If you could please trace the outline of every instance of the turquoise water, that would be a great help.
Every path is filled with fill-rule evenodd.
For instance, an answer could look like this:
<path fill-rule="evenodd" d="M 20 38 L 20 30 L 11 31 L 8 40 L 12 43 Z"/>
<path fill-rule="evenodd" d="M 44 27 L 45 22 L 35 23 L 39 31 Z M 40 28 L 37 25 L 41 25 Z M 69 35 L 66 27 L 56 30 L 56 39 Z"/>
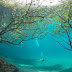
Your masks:
<path fill-rule="evenodd" d="M 53 40 L 51 35 L 49 32 L 45 37 L 41 39 L 36 39 L 38 38 L 26 41 L 23 41 L 23 44 L 21 45 L 22 44 L 18 45 L 14 45 L 10 44 L 8 45 L 4 43 L 0 43 L 0 56 L 7 61 L 16 66 L 19 70 L 19 72 L 72 72 L 72 51 L 70 51 L 61 47 L 57 42 Z M 51 29 L 55 29 L 55 27 L 48 24 L 48 30 L 51 31 L 53 30 Z M 69 46 L 63 43 L 65 46 L 69 48 Z M 6 20 L 8 23 L 7 19 Z M 10 38 L 9 35 L 8 37 Z M 1 9 L 0 11 L 1 13 Z M 42 25 L 42 22 L 41 23 Z M 44 28 L 43 29 L 44 31 Z"/>
<path fill-rule="evenodd" d="M 72 52 L 71 52 L 67 50 L 62 48 L 59 44 L 52 40 L 50 35 L 49 33 L 46 37 L 40 40 L 36 39 L 27 41 L 25 41 L 21 48 L 17 48 L 17 46 L 14 46 L 14 48 L 12 48 L 9 46 L 5 44 L 0 44 L 0 54 L 4 59 L 13 64 L 19 68 L 20 72 L 72 72 Z M 44 59 L 44 61 L 41 61 L 41 59 Z M 21 46 L 20 44 L 19 46 Z"/>

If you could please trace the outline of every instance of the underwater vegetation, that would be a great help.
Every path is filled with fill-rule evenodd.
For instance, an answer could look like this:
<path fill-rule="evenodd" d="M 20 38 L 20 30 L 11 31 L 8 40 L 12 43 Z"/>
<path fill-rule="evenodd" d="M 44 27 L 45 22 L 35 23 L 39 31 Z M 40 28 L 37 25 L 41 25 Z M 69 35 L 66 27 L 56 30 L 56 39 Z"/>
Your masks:
<path fill-rule="evenodd" d="M 30 2 L 32 3 L 25 4 L 25 5 L 14 2 L 16 3 L 11 2 L 13 1 L 8 2 L 8 0 L 5 1 L 4 0 L 0 1 L 0 15 L 1 13 L 0 20 L 0 43 L 4 43 L 10 46 L 10 44 L 15 45 L 23 44 L 23 41 L 27 41 L 33 39 L 40 39 L 44 38 L 49 32 L 52 36 L 52 38 L 55 42 L 59 43 L 60 46 L 70 51 L 71 51 L 72 47 L 72 1 L 70 0 L 66 1 L 62 0 L 58 2 L 60 2 L 60 4 L 56 6 L 40 6 L 36 4 L 35 5 L 33 1 Z M 52 27 L 53 27 L 50 31 L 49 29 L 50 25 Z M 51 1 L 50 3 L 52 3 Z"/>
<path fill-rule="evenodd" d="M 23 47 L 25 43 L 23 43 L 27 41 L 34 40 L 35 38 L 35 43 L 38 49 L 40 49 L 39 46 L 40 46 L 39 41 L 40 40 L 46 37 L 47 37 L 48 40 L 50 38 L 55 42 L 57 42 L 60 46 L 68 51 L 72 51 L 72 0 L 59 0 L 59 5 L 53 5 L 55 6 L 50 5 L 52 4 L 51 0 L 49 2 L 47 5 L 48 6 L 41 5 L 46 2 L 47 4 L 47 1 L 46 0 L 41 3 L 40 4 L 39 0 L 36 0 L 36 2 L 35 4 L 35 0 L 30 0 L 30 2 L 27 1 L 29 0 L 26 0 L 26 3 L 24 4 L 16 2 L 12 0 L 8 1 L 10 0 L 0 0 L 0 48 L 2 44 L 6 44 L 8 47 L 16 49 L 14 48 L 21 48 L 22 45 Z M 51 65 L 51 66 L 44 65 L 40 66 L 36 64 L 38 63 L 42 64 L 44 63 L 46 59 L 44 57 L 43 51 L 46 46 L 41 50 L 40 50 L 42 58 L 39 58 L 39 60 L 36 59 L 35 61 L 34 56 L 32 58 L 34 59 L 30 59 L 16 58 L 12 57 L 12 58 L 6 55 L 3 55 L 3 58 L 9 59 L 10 58 L 14 60 L 13 62 L 20 65 L 22 68 L 23 66 L 23 71 L 21 72 L 39 72 L 43 71 L 42 72 L 46 71 L 51 72 L 55 71 L 60 72 L 72 72 L 72 67 L 63 69 L 63 66 L 60 64 Z M 5 62 L 3 65 L 4 60 L 2 60 L 2 58 L 0 60 L 0 70 L 4 70 L 2 69 L 10 67 L 12 69 L 11 67 L 13 67 L 17 70 L 18 69 L 14 66 L 7 63 L 9 62 Z M 31 51 L 30 53 L 28 52 L 26 56 L 28 58 L 29 54 L 31 54 Z M 23 65 L 32 66 L 30 67 L 26 67 Z M 0 53 L 0 58 L 1 56 L 2 57 L 2 53 Z M 48 39 L 48 36 L 50 33 L 50 37 Z M 38 52 L 38 50 L 36 53 L 37 56 Z M 30 48 L 27 48 L 31 50 L 31 46 Z M 14 71 L 9 70 L 12 72 Z M 48 49 L 49 48 L 45 49 L 48 50 Z M 50 50 L 52 51 L 51 53 L 54 51 Z M 24 50 L 23 54 L 25 52 Z M 19 55 L 21 54 L 19 53 L 18 53 Z M 33 49 L 34 51 L 34 46 Z M 24 46 L 23 48 L 25 48 Z M 53 46 L 52 48 L 54 48 Z M 17 52 L 16 50 L 15 52 Z M 15 70 L 14 72 L 16 72 Z M 51 44 L 52 46 L 52 43 Z M 28 47 L 28 44 L 27 45 Z M 14 54 L 14 51 L 13 52 Z"/>

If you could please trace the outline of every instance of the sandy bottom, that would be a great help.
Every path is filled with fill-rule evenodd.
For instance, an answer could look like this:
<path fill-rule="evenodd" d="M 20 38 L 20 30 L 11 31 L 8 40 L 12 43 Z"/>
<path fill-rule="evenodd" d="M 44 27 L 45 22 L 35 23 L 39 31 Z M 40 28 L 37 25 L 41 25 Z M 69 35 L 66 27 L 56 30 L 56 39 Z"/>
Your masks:
<path fill-rule="evenodd" d="M 64 58 L 60 57 L 62 58 L 50 58 L 45 60 L 47 61 L 42 62 L 38 62 L 38 61 L 34 64 L 36 65 L 30 65 L 22 64 L 18 64 L 18 67 L 20 71 L 18 72 L 72 72 L 72 59 L 70 58 L 66 58 L 62 57 Z"/>
<path fill-rule="evenodd" d="M 71 58 L 67 57 L 66 58 L 64 57 L 52 57 L 48 58 L 45 58 L 45 61 L 44 62 L 36 60 L 16 60 L 8 59 L 10 60 L 7 59 L 9 62 L 13 64 L 19 68 L 19 72 L 72 72 L 72 58 L 70 57 Z"/>

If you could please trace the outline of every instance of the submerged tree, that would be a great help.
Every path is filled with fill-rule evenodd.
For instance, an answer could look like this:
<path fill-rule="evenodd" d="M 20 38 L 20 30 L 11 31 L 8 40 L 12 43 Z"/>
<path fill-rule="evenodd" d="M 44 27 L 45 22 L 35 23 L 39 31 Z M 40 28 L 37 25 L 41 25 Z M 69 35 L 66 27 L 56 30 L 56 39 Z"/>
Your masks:
<path fill-rule="evenodd" d="M 60 5 L 56 7 L 51 8 L 51 15 L 48 17 L 50 22 L 53 26 L 54 27 L 52 37 L 53 35 L 52 39 L 58 43 L 59 43 L 60 46 L 70 51 L 72 51 L 72 0 L 65 0 L 67 1 L 62 0 L 61 5 Z"/>
<path fill-rule="evenodd" d="M 35 7 L 31 6 L 36 4 L 33 4 L 33 0 L 31 0 L 31 2 L 27 4 L 23 5 L 18 3 L 14 3 L 11 1 L 8 2 L 8 0 L 4 1 L 6 0 L 2 0 L 1 2 L 0 0 L 0 15 L 1 13 L 0 17 L 1 15 L 0 20 L 0 43 L 4 43 L 8 44 L 9 43 L 14 45 L 18 45 L 19 44 L 23 42 L 21 41 L 25 41 L 36 38 L 42 38 L 46 35 L 48 31 L 47 30 L 47 23 L 45 22 L 48 22 L 44 20 L 45 16 L 47 15 L 46 10 L 46 8 L 42 7 L 39 6 L 41 5 L 33 6 Z"/>
<path fill-rule="evenodd" d="M 54 29 L 53 30 L 53 35 L 52 33 L 53 38 L 52 39 L 59 43 L 62 47 L 66 49 L 71 51 L 72 47 L 72 1 L 70 0 L 65 0 L 67 1 L 61 0 L 59 5 L 57 6 L 50 7 L 49 5 L 49 7 L 43 6 L 40 5 L 43 3 L 39 4 L 39 0 L 37 0 L 37 3 L 34 3 L 35 0 L 31 0 L 31 2 L 27 3 L 27 1 L 25 5 L 18 3 L 15 2 L 14 4 L 12 1 L 7 2 L 9 1 L 7 0 L 3 0 L 1 1 L 0 2 L 0 15 L 1 13 L 0 17 L 1 15 L 0 20 L 0 43 L 4 43 L 9 44 L 18 45 L 24 41 L 30 40 L 36 38 L 40 39 L 44 37 L 45 37 L 48 32 L 48 25 L 49 23 L 52 24 Z"/>

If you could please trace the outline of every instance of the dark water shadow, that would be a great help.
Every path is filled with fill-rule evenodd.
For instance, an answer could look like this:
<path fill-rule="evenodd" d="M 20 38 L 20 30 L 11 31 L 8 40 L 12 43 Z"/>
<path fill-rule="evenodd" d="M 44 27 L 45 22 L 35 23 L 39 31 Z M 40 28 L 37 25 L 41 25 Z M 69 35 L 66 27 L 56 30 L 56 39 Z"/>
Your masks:
<path fill-rule="evenodd" d="M 20 58 L 10 57 L 6 55 L 2 56 L 1 54 L 0 58 L 1 57 L 5 60 L 11 63 L 16 65 L 17 64 L 31 65 L 35 65 L 36 64 L 36 60 L 32 59 L 26 59 Z"/>
<path fill-rule="evenodd" d="M 58 72 L 72 72 L 72 68 L 67 68 L 69 69 L 64 69 Z"/>
<path fill-rule="evenodd" d="M 24 59 L 20 58 L 19 58 L 12 59 L 15 61 L 12 61 L 18 64 L 22 64 L 29 65 L 35 65 L 36 64 L 36 60 L 32 59 Z"/>
<path fill-rule="evenodd" d="M 49 72 L 53 71 L 57 71 L 58 72 L 62 70 L 62 65 L 58 64 L 51 66 L 38 66 L 28 67 L 24 67 L 22 71 L 23 72 L 35 72 L 44 71 L 42 72 L 47 71 L 45 72 L 49 71 L 47 72 L 51 71 Z"/>
<path fill-rule="evenodd" d="M 31 65 L 35 65 L 36 61 L 35 63 L 35 60 L 27 59 L 21 59 L 23 60 L 18 61 L 20 60 L 16 61 L 17 62 L 21 64 Z"/>
<path fill-rule="evenodd" d="M 46 66 L 34 67 L 36 68 L 43 71 L 58 71 L 62 70 L 62 65 L 58 64 L 51 66 Z"/>

